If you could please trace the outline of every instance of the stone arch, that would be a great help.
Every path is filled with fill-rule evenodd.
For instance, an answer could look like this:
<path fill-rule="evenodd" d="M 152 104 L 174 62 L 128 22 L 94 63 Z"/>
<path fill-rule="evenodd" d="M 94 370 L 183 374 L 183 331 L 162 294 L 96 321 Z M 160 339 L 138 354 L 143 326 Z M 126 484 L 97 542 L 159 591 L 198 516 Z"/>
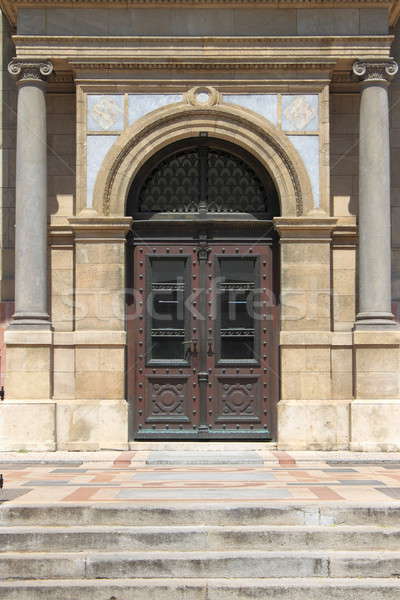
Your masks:
<path fill-rule="evenodd" d="M 100 216 L 125 216 L 126 200 L 132 181 L 144 163 L 157 151 L 175 141 L 189 137 L 198 136 L 202 132 L 238 145 L 257 158 L 273 178 L 280 200 L 281 216 L 302 216 L 313 210 L 313 198 L 311 184 L 303 162 L 296 150 L 282 131 L 252 111 L 235 105 L 225 104 L 204 107 L 183 102 L 166 106 L 146 115 L 124 131 L 112 147 L 104 160 L 96 181 L 94 192 L 94 208 Z"/>

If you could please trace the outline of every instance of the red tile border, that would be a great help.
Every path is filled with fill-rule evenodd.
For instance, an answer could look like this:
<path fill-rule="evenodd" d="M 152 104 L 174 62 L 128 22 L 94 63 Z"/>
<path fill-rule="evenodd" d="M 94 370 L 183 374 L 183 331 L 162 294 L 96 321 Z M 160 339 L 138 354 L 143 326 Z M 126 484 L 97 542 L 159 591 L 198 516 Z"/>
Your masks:
<path fill-rule="evenodd" d="M 117 456 L 113 463 L 114 468 L 115 467 L 121 467 L 121 466 L 125 467 L 129 466 L 134 456 L 135 456 L 136 452 L 130 452 L 126 451 Z"/>
<path fill-rule="evenodd" d="M 278 460 L 279 464 L 283 466 L 286 465 L 294 465 L 296 464 L 296 460 L 286 452 L 280 451 L 274 451 L 273 454 Z"/>
<path fill-rule="evenodd" d="M 62 499 L 61 501 L 83 501 L 90 500 L 93 495 L 103 488 L 99 487 L 80 487 Z"/>
<path fill-rule="evenodd" d="M 321 487 L 314 486 L 312 487 L 308 487 L 307 489 L 314 493 L 317 497 L 318 498 L 322 500 L 344 500 L 345 498 L 329 488 L 321 486 Z"/>

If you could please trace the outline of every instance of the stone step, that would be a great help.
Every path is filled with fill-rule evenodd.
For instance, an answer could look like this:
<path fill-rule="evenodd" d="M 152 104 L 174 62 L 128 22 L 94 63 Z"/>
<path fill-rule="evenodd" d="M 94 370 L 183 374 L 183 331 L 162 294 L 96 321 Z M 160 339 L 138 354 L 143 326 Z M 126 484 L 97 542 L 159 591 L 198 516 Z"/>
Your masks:
<path fill-rule="evenodd" d="M 169 465 L 174 466 L 197 465 L 201 466 L 212 465 L 236 466 L 245 465 L 249 465 L 264 466 L 264 459 L 254 450 L 243 450 L 239 452 L 229 451 L 231 452 L 210 451 L 210 450 L 199 452 L 198 449 L 191 452 L 187 450 L 183 452 L 171 451 L 155 451 L 151 452 L 146 460 L 146 465 L 156 466 Z"/>
<path fill-rule="evenodd" d="M 320 578 L 242 579 L 229 580 L 223 579 L 208 579 L 204 580 L 194 579 L 130 579 L 96 580 L 19 581 L 0 582 L 0 600 L 165 600 L 377 600 L 399 600 L 400 582 L 397 578 L 383 579 L 367 579 L 359 580 L 338 578 L 334 580 L 322 577 Z"/>
<path fill-rule="evenodd" d="M 128 578 L 208 578 L 212 577 L 239 578 L 325 577 L 336 578 L 391 578 L 400 576 L 400 552 L 388 551 L 363 551 L 359 552 L 343 551 L 303 551 L 270 552 L 265 551 L 185 552 L 118 552 L 22 553 L 1 553 L 0 558 L 0 580 L 13 579 L 73 579 L 80 578 L 97 579 Z"/>
<path fill-rule="evenodd" d="M 400 504 L 364 505 L 332 503 L 322 505 L 317 503 L 297 504 L 223 504 L 219 503 L 172 505 L 111 503 L 106 505 L 102 504 L 60 504 L 13 505 L 5 504 L 0 507 L 0 527 L 12 525 L 57 526 L 83 526 L 96 525 L 131 526 L 226 525 L 308 525 L 362 525 L 386 527 L 398 527 L 400 522 Z"/>
<path fill-rule="evenodd" d="M 146 551 L 163 550 L 190 551 L 194 549 L 215 551 L 228 550 L 300 550 L 308 549 L 317 550 L 400 550 L 400 528 L 388 528 L 364 526 L 260 526 L 199 526 L 130 527 L 100 526 L 42 527 L 24 527 L 16 526 L 0 528 L 0 549 L 4 552 L 77 552 L 94 550 L 99 551 Z"/>

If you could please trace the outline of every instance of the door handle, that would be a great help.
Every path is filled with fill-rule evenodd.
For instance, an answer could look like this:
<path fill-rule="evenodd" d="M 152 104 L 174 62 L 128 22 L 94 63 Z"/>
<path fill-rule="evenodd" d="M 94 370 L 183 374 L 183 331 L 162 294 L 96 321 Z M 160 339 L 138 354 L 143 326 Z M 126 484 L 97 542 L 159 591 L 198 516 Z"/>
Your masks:
<path fill-rule="evenodd" d="M 184 341 L 181 343 L 185 346 L 189 346 L 188 351 L 189 351 L 193 354 L 196 354 L 197 352 L 197 345 L 198 341 L 197 339 L 193 339 L 191 340 Z"/>

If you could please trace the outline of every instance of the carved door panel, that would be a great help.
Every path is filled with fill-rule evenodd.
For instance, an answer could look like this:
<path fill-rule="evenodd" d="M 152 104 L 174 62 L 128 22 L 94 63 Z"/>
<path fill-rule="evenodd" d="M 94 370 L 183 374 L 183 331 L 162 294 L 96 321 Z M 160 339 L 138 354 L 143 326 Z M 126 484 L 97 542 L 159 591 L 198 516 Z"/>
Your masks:
<path fill-rule="evenodd" d="M 189 439 L 266 439 L 270 438 L 271 410 L 275 367 L 273 333 L 275 303 L 272 294 L 272 251 L 270 246 L 260 244 L 210 243 L 202 234 L 192 245 L 159 243 L 135 247 L 134 260 L 134 282 L 135 310 L 129 314 L 134 332 L 128 359 L 128 368 L 134 371 L 134 426 L 136 438 Z"/>
<path fill-rule="evenodd" d="M 155 437 L 194 438 L 199 424 L 199 396 L 197 379 L 198 365 L 198 334 L 196 317 L 188 307 L 192 301 L 199 275 L 197 260 L 192 260 L 196 254 L 191 246 L 183 245 L 166 247 L 162 245 L 144 245 L 135 247 L 134 262 L 134 282 L 135 310 L 130 316 L 133 320 L 135 347 L 133 355 L 135 375 L 134 424 L 137 438 Z"/>
<path fill-rule="evenodd" d="M 275 302 L 272 290 L 272 251 L 268 245 L 248 245 L 227 244 L 213 246 L 208 263 L 208 280 L 212 283 L 208 288 L 208 304 L 212 309 L 208 316 L 208 368 L 209 374 L 207 408 L 207 424 L 211 437 L 252 438 L 265 438 L 270 436 L 272 400 L 275 365 L 273 350 L 273 330 L 275 311 Z"/>

